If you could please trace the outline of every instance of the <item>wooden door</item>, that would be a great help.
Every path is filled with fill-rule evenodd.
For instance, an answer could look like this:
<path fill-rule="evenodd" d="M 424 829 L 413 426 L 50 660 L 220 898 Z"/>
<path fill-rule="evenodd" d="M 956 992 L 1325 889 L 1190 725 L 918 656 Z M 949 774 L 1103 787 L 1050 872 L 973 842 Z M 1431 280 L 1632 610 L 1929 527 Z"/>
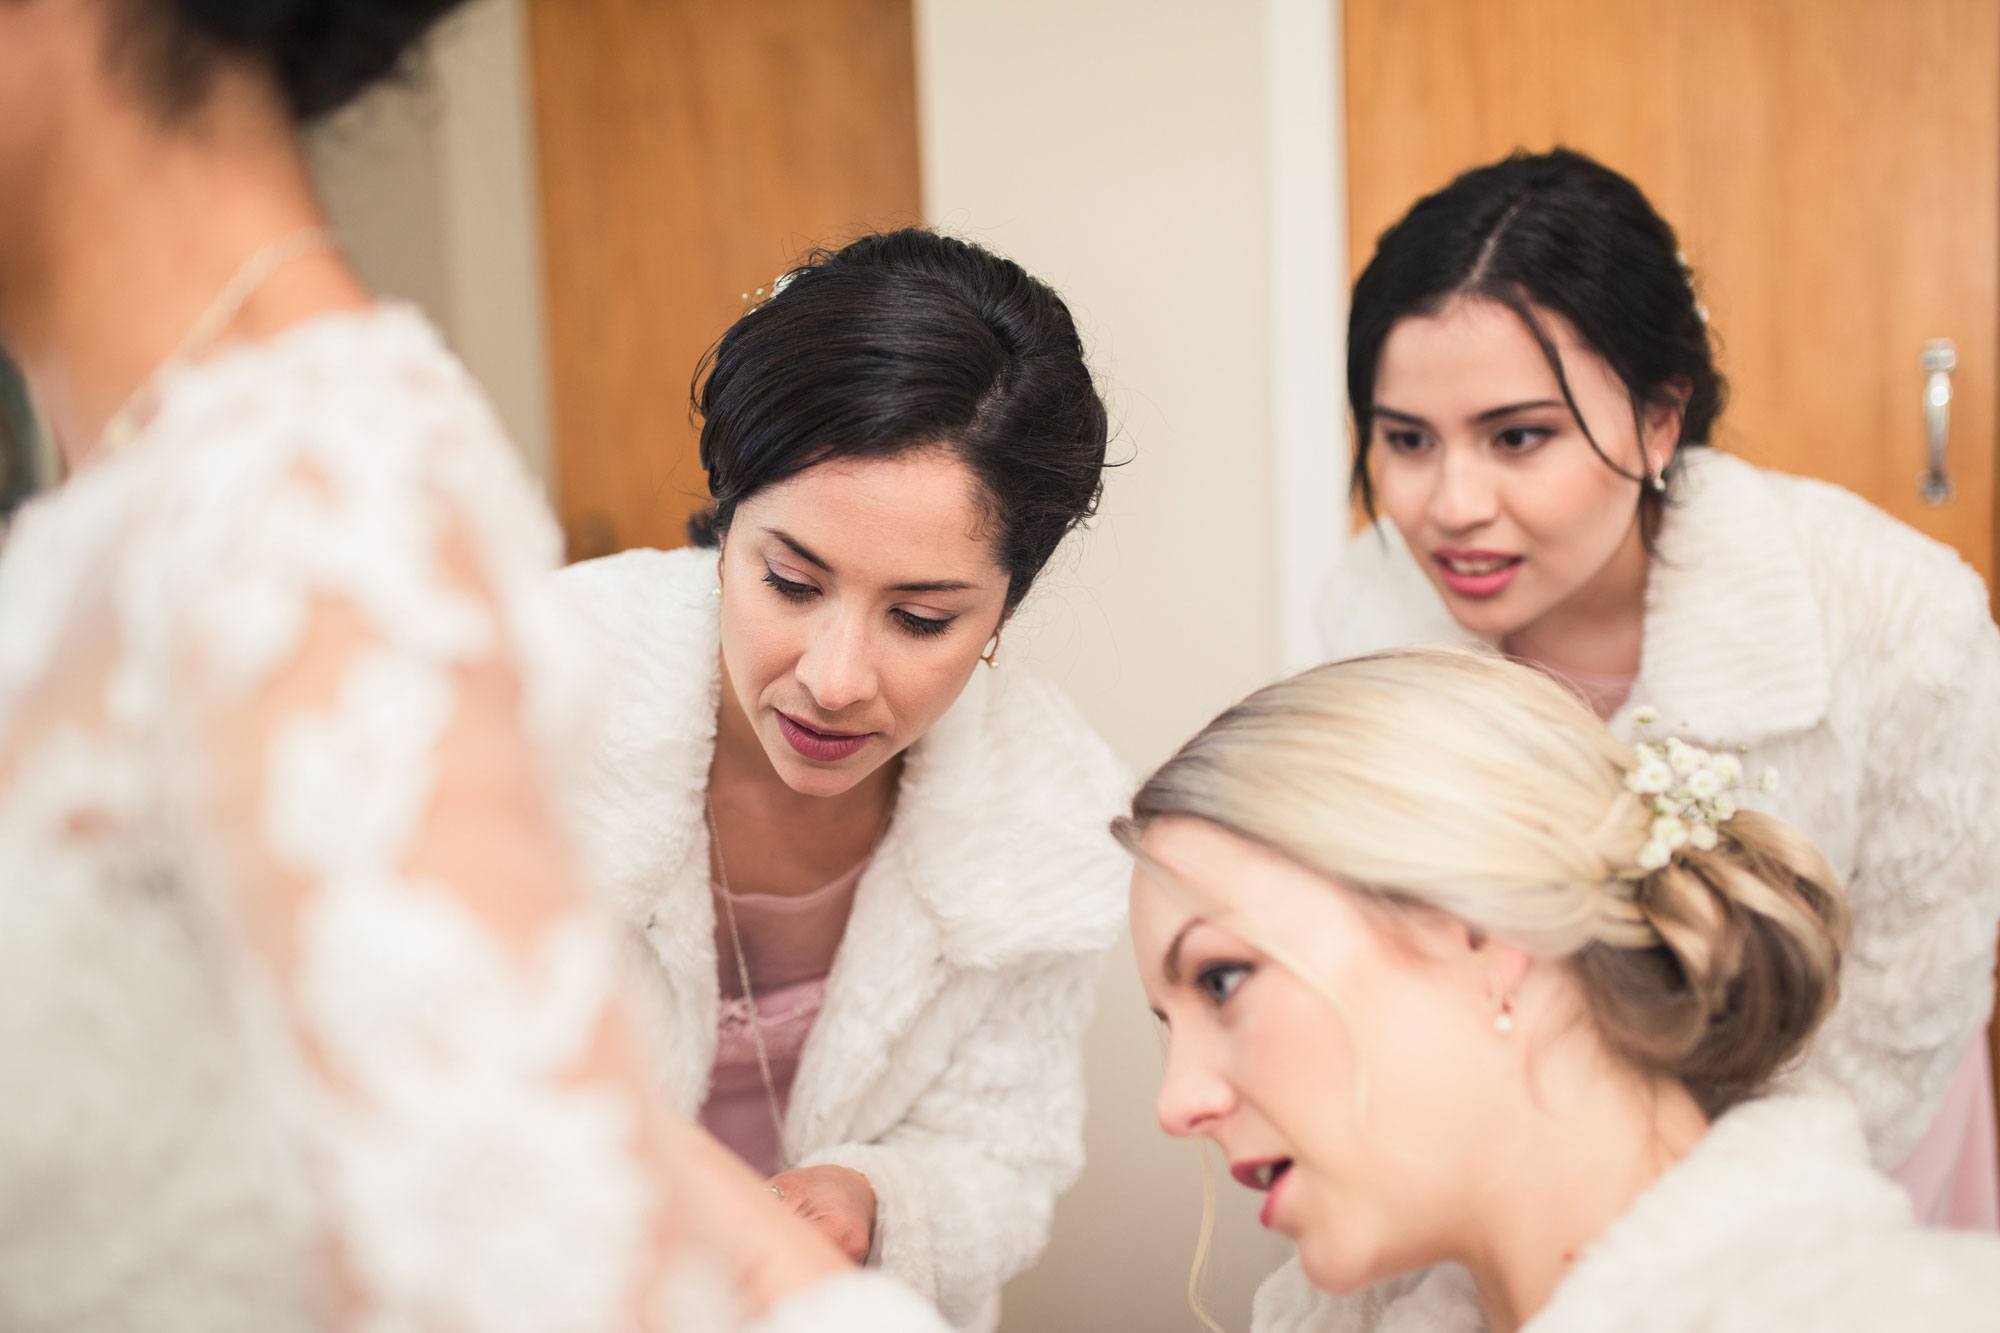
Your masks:
<path fill-rule="evenodd" d="M 1995 565 L 1996 270 L 2000 270 L 2000 0 L 1346 0 L 1345 30 L 1351 255 L 1357 273 L 1381 232 L 1417 199 L 1472 164 L 1561 144 L 1589 153 L 1635 180 L 1674 226 L 1700 279 L 1732 394 L 1715 442 L 1759 464 L 1833 480 L 1959 550 L 1992 584 Z M 1933 508 L 1918 493 L 1926 456 L 1920 402 L 1923 343 L 1949 337 L 1958 348 L 1949 455 L 1956 498 Z"/>
<path fill-rule="evenodd" d="M 1351 264 L 1357 274 L 1383 228 L 1459 171 L 1522 147 L 1537 151 L 1561 144 L 1589 153 L 1634 179 L 1675 227 L 1701 283 L 1732 394 L 1715 442 L 1761 465 L 1835 481 L 1956 549 L 1995 585 L 1996 271 L 2000 271 L 2000 0 L 1344 0 Z M 1949 454 L 1955 498 L 1933 507 L 1919 493 L 1927 458 L 1920 401 L 1923 343 L 1940 337 L 1957 343 Z M 1988 1033 L 2000 1068 L 2000 1019 Z"/>
<path fill-rule="evenodd" d="M 744 309 L 744 299 L 817 243 L 837 243 L 874 227 L 914 224 L 921 213 L 911 0 L 530 0 L 530 35 L 545 264 L 557 500 L 572 559 L 635 546 L 679 546 L 686 516 L 706 500 L 689 411 L 689 384 L 701 355 Z"/>

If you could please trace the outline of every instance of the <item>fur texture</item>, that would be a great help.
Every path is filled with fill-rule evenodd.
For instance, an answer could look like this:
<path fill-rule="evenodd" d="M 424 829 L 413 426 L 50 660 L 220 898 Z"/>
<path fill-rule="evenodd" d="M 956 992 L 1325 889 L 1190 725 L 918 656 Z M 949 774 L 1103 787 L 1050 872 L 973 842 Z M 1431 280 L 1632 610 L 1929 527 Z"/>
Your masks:
<path fill-rule="evenodd" d="M 817 1022 L 802 1055 L 783 1134 L 788 1161 L 845 1165 L 866 1174 L 879 1199 L 874 1261 L 935 1302 L 957 1328 L 993 1328 L 1000 1287 L 1046 1245 L 1053 1200 L 1082 1167 L 1081 1038 L 1101 957 L 1121 931 L 1129 863 L 1106 829 L 1131 792 L 1129 775 L 1053 686 L 1005 668 L 977 671 L 958 701 L 907 753 L 896 815 L 860 885 Z M 721 683 L 714 552 L 631 552 L 569 568 L 558 580 L 595 628 L 606 682 L 599 736 L 577 813 L 590 865 L 640 946 L 643 1007 L 667 1096 L 680 1114 L 694 1116 L 706 1098 L 714 1059 L 719 991 L 704 805 Z"/>
<path fill-rule="evenodd" d="M 1778 1328 L 1844 1333 L 1908 1327 L 1946 1333 L 1993 1333 L 2000 1328 L 2000 1241 L 1991 1236 L 1918 1228 L 1903 1190 L 1871 1169 L 1853 1106 L 1841 1097 L 1778 1095 L 1744 1104 L 1722 1116 L 1689 1154 L 1665 1173 L 1581 1255 L 1545 1305 L 1522 1326 L 1521 1333 L 1761 1333 Z M 1311 1287 L 1295 1258 L 1269 1278 L 1258 1293 L 1252 1327 L 1256 1333 L 1479 1333 L 1487 1328 L 1471 1278 L 1458 1266 L 1442 1266 L 1346 1297 L 1329 1296 Z"/>

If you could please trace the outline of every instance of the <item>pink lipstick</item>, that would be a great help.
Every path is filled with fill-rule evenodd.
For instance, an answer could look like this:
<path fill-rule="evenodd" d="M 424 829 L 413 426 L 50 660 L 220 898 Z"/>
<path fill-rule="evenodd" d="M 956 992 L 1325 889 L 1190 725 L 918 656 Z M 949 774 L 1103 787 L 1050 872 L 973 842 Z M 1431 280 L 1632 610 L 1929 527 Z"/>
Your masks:
<path fill-rule="evenodd" d="M 1441 548 L 1432 552 L 1433 562 L 1446 586 L 1458 595 L 1475 598 L 1492 597 L 1504 590 L 1518 574 L 1523 564 L 1522 557 L 1480 550 Z"/>
<path fill-rule="evenodd" d="M 1270 1159 L 1236 1164 L 1230 1172 L 1238 1182 L 1249 1188 L 1266 1192 L 1267 1197 L 1260 1214 L 1260 1224 L 1268 1229 L 1272 1224 L 1272 1216 L 1279 1190 L 1292 1165 L 1291 1159 Z"/>
<path fill-rule="evenodd" d="M 830 763 L 846 759 L 857 752 L 866 744 L 872 733 L 847 733 L 823 731 L 809 727 L 781 711 L 775 711 L 782 734 L 794 750 L 804 757 L 817 762 Z"/>

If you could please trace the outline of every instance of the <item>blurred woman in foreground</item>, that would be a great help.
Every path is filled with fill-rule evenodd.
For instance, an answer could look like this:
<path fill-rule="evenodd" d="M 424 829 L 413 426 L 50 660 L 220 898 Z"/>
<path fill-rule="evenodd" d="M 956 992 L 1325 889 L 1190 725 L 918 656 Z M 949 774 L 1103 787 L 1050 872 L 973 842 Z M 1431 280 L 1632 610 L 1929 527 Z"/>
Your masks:
<path fill-rule="evenodd" d="M 485 1333 L 661 1326 L 660 1283 L 675 1236 L 663 1140 L 610 998 L 614 956 L 579 892 L 547 797 L 569 724 L 545 577 L 558 555 L 553 526 L 477 389 L 420 315 L 374 301 L 330 242 L 296 131 L 387 75 L 449 4 L 442 0 L 8 0 L 0 5 L 0 334 L 59 438 L 69 480 L 18 516 L 0 564 L 0 1143 L 0 1325 L 12 1330 L 478 1329 Z M 789 1253 L 818 1274 L 841 1262 L 810 1235 Z"/>

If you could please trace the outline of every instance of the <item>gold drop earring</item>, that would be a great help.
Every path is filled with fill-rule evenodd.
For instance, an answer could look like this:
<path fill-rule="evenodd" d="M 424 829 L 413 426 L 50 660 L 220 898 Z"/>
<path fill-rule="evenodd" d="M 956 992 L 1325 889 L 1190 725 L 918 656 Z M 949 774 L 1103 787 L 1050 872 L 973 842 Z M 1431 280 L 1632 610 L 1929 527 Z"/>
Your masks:
<path fill-rule="evenodd" d="M 992 636 L 985 650 L 981 655 L 979 660 L 983 661 L 989 669 L 997 669 L 998 664 L 997 656 L 1000 639 L 1000 634 L 997 629 Z"/>

